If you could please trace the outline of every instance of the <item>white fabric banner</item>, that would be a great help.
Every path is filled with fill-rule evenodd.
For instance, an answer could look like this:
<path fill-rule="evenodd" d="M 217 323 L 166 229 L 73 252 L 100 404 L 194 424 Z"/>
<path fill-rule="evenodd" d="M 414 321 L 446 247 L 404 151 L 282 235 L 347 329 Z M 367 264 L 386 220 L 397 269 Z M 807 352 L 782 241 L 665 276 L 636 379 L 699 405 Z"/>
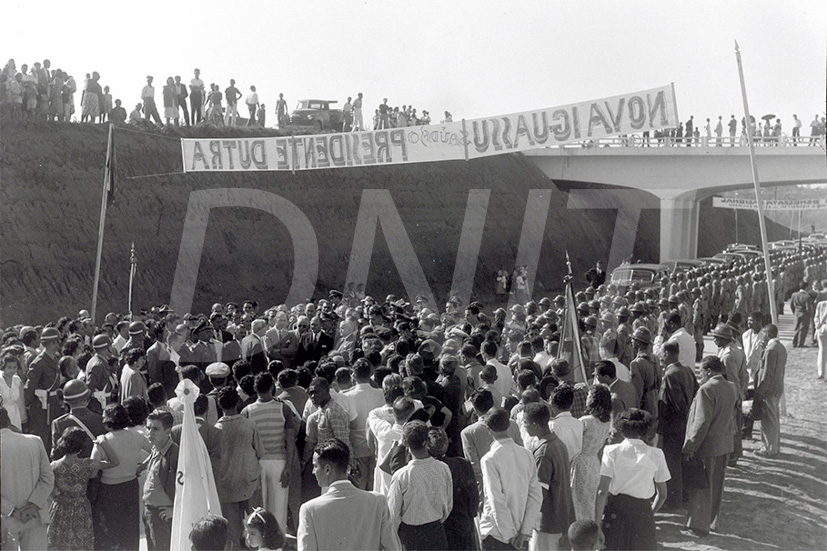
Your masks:
<path fill-rule="evenodd" d="M 800 200 L 765 200 L 763 204 L 763 208 L 768 211 L 791 210 L 818 210 L 827 209 L 827 199 L 802 199 Z M 745 199 L 726 197 L 713 197 L 713 207 L 721 208 L 757 210 L 757 201 L 754 199 Z"/>
<path fill-rule="evenodd" d="M 360 132 L 319 134 L 283 137 L 216 139 L 181 139 L 184 172 L 249 171 L 285 171 L 383 165 L 470 159 L 585 141 L 621 134 L 630 134 L 678 126 L 674 84 L 663 87 L 585 102 L 513 114 L 426 126 L 417 126 Z"/>
<path fill-rule="evenodd" d="M 199 394 L 199 389 L 191 380 L 183 379 L 176 388 L 176 394 L 185 406 L 180 445 L 172 526 L 171 551 L 190 551 L 189 534 L 195 523 L 208 514 L 221 516 L 222 514 L 211 465 L 206 447 L 198 431 L 194 413 L 194 403 Z"/>

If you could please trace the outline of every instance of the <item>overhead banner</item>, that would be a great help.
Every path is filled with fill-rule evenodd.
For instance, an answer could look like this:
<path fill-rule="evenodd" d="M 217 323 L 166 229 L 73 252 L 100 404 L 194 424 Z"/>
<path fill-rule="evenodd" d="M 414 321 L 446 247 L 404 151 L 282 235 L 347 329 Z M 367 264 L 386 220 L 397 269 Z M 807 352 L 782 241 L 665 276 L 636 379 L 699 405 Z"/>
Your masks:
<path fill-rule="evenodd" d="M 440 124 L 357 132 L 259 138 L 207 139 L 182 139 L 183 168 L 185 172 L 248 171 L 289 171 L 474 159 L 488 156 L 587 141 L 622 134 L 630 134 L 678 126 L 678 117 L 673 85 L 586 102 L 520 113 Z"/>
<path fill-rule="evenodd" d="M 818 210 L 827 209 L 827 199 L 802 199 L 800 200 L 765 200 L 763 203 L 763 209 L 769 211 L 792 210 Z M 725 197 L 713 197 L 713 207 L 721 208 L 757 210 L 757 201 L 753 199 L 744 199 Z"/>

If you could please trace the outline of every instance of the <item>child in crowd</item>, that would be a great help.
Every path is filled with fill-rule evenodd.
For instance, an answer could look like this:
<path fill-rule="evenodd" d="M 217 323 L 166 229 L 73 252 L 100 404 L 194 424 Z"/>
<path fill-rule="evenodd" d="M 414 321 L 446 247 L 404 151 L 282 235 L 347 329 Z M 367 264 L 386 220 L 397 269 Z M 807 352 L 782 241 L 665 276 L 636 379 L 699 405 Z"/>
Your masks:
<path fill-rule="evenodd" d="M 572 551 L 593 551 L 598 548 L 599 535 L 599 529 L 597 523 L 591 520 L 580 520 L 571 524 L 567 533 Z"/>
<path fill-rule="evenodd" d="M 250 548 L 262 551 L 277 551 L 285 549 L 285 538 L 274 515 L 262 508 L 256 508 L 247 519 L 245 524 L 246 532 L 246 543 Z"/>

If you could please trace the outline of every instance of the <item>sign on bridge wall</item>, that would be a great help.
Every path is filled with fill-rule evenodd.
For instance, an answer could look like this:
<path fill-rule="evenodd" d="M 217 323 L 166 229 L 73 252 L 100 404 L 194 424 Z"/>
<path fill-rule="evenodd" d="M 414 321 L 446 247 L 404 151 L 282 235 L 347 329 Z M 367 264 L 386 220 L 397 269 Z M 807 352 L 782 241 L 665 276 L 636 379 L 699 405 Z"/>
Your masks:
<path fill-rule="evenodd" d="M 765 200 L 763 204 L 763 208 L 768 211 L 791 210 L 816 210 L 827 209 L 827 199 L 802 199 L 800 200 Z M 738 209 L 757 210 L 757 201 L 753 199 L 745 199 L 726 197 L 713 197 L 713 207 L 722 208 Z"/>
<path fill-rule="evenodd" d="M 184 172 L 304 170 L 472 159 L 557 145 L 574 143 L 616 135 L 636 133 L 678 126 L 678 117 L 673 84 L 663 87 L 586 102 L 514 114 L 441 124 L 359 132 L 305 135 L 292 137 L 224 139 L 181 139 Z"/>

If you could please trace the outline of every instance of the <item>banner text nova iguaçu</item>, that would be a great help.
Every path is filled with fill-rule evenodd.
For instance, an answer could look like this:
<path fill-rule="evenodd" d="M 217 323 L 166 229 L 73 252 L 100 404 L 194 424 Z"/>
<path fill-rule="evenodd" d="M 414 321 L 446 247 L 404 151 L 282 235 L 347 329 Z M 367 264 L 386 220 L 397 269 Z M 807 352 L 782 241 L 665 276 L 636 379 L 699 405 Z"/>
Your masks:
<path fill-rule="evenodd" d="M 579 142 L 621 134 L 628 134 L 678 126 L 678 117 L 673 84 L 663 87 L 593 101 L 507 115 L 441 124 L 371 131 L 264 138 L 218 139 L 182 139 L 184 172 L 243 171 L 285 171 L 473 159 L 487 156 Z"/>

